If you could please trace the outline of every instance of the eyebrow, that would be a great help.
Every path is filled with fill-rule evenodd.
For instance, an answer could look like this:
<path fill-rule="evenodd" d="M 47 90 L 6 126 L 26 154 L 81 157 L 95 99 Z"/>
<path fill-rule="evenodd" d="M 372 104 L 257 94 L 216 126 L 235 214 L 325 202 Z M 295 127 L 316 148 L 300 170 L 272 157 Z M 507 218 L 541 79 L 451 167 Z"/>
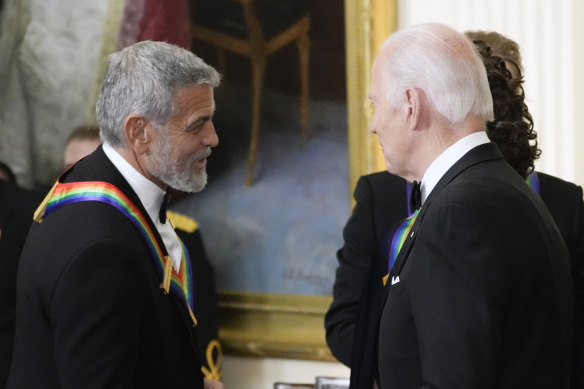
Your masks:
<path fill-rule="evenodd" d="M 193 122 L 192 122 L 186 127 L 189 128 L 197 127 L 212 119 L 213 115 L 205 115 L 197 117 Z"/>

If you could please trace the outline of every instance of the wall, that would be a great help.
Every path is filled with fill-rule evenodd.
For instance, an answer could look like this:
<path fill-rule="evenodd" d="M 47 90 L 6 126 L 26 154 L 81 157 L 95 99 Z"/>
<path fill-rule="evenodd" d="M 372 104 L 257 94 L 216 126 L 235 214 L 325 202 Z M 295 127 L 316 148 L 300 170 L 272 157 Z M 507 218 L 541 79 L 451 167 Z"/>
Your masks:
<path fill-rule="evenodd" d="M 577 70 L 582 69 L 584 52 L 581 21 L 584 6 L 580 0 L 398 0 L 399 27 L 425 22 L 443 22 L 461 31 L 469 29 L 495 30 L 518 42 L 521 48 L 525 78 L 526 101 L 534 120 L 542 156 L 536 164 L 536 169 L 582 185 L 584 181 L 584 160 L 579 151 L 584 148 L 584 125 L 581 120 L 576 120 L 577 109 L 582 106 L 583 76 Z"/>

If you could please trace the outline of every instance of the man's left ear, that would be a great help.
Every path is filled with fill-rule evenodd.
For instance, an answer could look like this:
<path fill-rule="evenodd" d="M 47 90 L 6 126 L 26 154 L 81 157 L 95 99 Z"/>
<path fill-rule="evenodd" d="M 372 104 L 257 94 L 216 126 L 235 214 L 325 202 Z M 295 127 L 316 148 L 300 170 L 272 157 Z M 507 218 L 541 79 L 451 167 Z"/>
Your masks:
<path fill-rule="evenodd" d="M 154 133 L 153 135 L 154 129 L 147 119 L 139 115 L 132 114 L 127 117 L 124 123 L 124 134 L 126 138 L 126 141 L 130 148 L 134 150 L 138 154 L 143 154 L 147 152 L 153 141 Z"/>
<path fill-rule="evenodd" d="M 424 101 L 423 97 L 421 90 L 416 88 L 406 89 L 407 111 L 407 118 L 409 125 L 410 129 L 415 129 L 419 126 L 421 118 Z"/>

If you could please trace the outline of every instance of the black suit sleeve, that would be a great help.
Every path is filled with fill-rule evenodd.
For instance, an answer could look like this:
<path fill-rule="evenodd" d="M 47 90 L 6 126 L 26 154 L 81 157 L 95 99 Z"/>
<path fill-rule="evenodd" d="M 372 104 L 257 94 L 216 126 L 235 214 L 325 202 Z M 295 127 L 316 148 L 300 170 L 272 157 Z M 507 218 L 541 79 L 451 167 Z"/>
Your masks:
<path fill-rule="evenodd" d="M 145 276 L 136 271 L 136 263 L 139 259 L 126 245 L 108 240 L 91 242 L 81 249 L 63 272 L 47 305 L 50 309 L 49 316 L 54 329 L 55 361 L 61 389 L 134 388 L 134 371 L 140 347 L 139 341 L 140 335 L 136 329 L 141 327 L 140 323 L 148 295 Z"/>
<path fill-rule="evenodd" d="M 365 177 L 360 177 L 353 195 L 357 203 L 343 231 L 344 245 L 337 253 L 339 265 L 333 290 L 333 301 L 325 317 L 325 323 L 327 343 L 333 355 L 345 365 L 350 366 L 355 326 L 359 310 L 360 301 L 377 244 L 377 240 L 374 222 L 372 191 L 369 180 Z"/>
<path fill-rule="evenodd" d="M 31 224 L 34 211 L 43 198 L 41 194 L 4 183 L 0 181 L 0 388 L 5 387 L 11 363 L 15 326 L 16 276 L 19 257 Z"/>
<path fill-rule="evenodd" d="M 584 389 L 584 358 L 584 210 L 583 193 L 581 187 L 577 187 L 576 195 L 574 199 L 574 207 L 572 235 L 567 243 L 570 254 L 572 267 L 572 276 L 574 283 L 574 338 L 575 352 L 574 356 L 575 388 Z"/>

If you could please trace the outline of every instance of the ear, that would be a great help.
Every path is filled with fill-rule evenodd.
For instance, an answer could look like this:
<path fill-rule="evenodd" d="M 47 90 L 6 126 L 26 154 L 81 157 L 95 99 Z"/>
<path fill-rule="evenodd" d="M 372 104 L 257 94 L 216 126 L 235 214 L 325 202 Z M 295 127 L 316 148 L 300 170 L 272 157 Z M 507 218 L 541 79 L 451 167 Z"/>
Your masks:
<path fill-rule="evenodd" d="M 138 154 L 143 154 L 147 152 L 153 140 L 153 128 L 148 121 L 140 115 L 133 114 L 126 117 L 124 124 L 124 133 L 128 147 Z"/>
<path fill-rule="evenodd" d="M 419 127 L 421 119 L 422 112 L 424 100 L 423 99 L 422 93 L 419 89 L 415 88 L 411 88 L 406 90 L 407 109 L 407 117 L 408 123 L 410 130 L 414 130 Z"/>

